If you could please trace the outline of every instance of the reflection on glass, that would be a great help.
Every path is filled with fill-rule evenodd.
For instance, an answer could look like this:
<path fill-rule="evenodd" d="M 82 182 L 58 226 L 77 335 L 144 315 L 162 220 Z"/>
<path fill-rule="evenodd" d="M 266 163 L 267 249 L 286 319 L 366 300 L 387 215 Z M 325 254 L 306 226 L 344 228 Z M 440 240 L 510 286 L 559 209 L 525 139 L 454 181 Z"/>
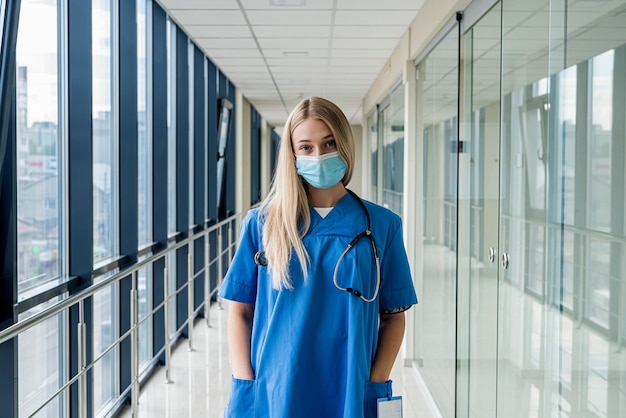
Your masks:
<path fill-rule="evenodd" d="M 168 252 L 168 260 L 167 272 L 168 276 L 169 316 L 169 336 L 172 337 L 177 333 L 176 308 L 177 296 L 176 297 L 177 284 L 177 277 L 176 273 L 177 269 L 177 251 Z"/>
<path fill-rule="evenodd" d="M 139 332 L 139 357 L 140 373 L 146 370 L 152 358 L 153 349 L 152 344 L 153 340 L 152 335 L 152 293 L 150 289 L 152 286 L 152 265 L 149 265 L 137 271 L 138 308 Z M 143 2 L 145 0 L 139 0 Z"/>
<path fill-rule="evenodd" d="M 423 106 L 418 108 L 418 141 L 423 142 L 424 216 L 423 260 L 424 264 L 420 276 L 424 279 L 420 306 L 422 318 L 427 318 L 416 338 L 416 346 L 422 347 L 423 366 L 420 370 L 443 415 L 447 417 L 455 417 L 456 331 L 456 212 L 457 185 L 456 180 L 457 156 L 455 149 L 458 128 L 456 87 L 458 83 L 456 59 L 458 44 L 458 28 L 453 28 L 440 43 L 418 66 L 417 96 L 422 98 Z"/>
<path fill-rule="evenodd" d="M 176 233 L 176 83 L 176 40 L 177 34 L 176 25 L 168 19 L 166 28 L 167 50 L 167 99 L 168 103 L 167 110 L 168 140 L 168 161 L 167 165 L 168 181 L 167 189 L 168 203 L 168 234 Z"/>
<path fill-rule="evenodd" d="M 59 134 L 59 76 L 58 69 L 60 61 L 59 46 L 58 7 L 56 0 L 43 1 L 25 0 L 21 4 L 21 15 L 16 50 L 16 99 L 17 215 L 17 245 L 18 293 L 21 297 L 28 290 L 55 279 L 61 274 L 61 253 L 63 203 L 60 178 L 62 140 Z"/>
<path fill-rule="evenodd" d="M 402 217 L 403 195 L 404 137 L 404 84 L 399 84 L 390 95 L 390 104 L 384 111 L 383 143 L 382 147 L 383 191 L 382 204 Z"/>
<path fill-rule="evenodd" d="M 64 341 L 68 338 L 64 324 L 67 318 L 65 314 L 61 313 L 37 325 L 22 333 L 18 338 L 18 371 L 19 417 L 30 417 L 33 412 L 38 409 L 60 388 L 66 377 L 64 371 L 68 362 Z M 63 392 L 44 407 L 34 416 L 44 418 L 54 418 L 65 415 L 64 410 L 67 400 L 68 393 Z M 20 316 L 20 320 L 35 314 L 59 301 L 56 297 L 55 299 L 34 308 Z"/>
<path fill-rule="evenodd" d="M 551 220 L 556 221 L 561 214 L 565 223 L 572 226 L 575 221 L 575 175 L 577 167 L 575 158 L 576 144 L 577 75 L 577 66 L 572 66 L 562 71 L 558 77 L 558 84 L 560 88 L 560 92 L 557 109 L 556 121 L 557 137 L 563 139 L 557 143 L 557 153 L 562 157 L 557 160 L 557 171 L 559 178 L 557 185 L 558 195 L 562 199 L 553 199 L 550 203 L 557 207 Z"/>
<path fill-rule="evenodd" d="M 189 131 L 188 142 L 189 146 L 188 153 L 188 172 L 189 186 L 188 184 L 189 196 L 188 225 L 194 225 L 194 115 L 195 117 L 194 110 L 194 92 L 195 88 L 194 79 L 195 70 L 194 61 L 194 45 L 189 38 L 188 41 L 188 112 L 188 121 Z"/>
<path fill-rule="evenodd" d="M 520 22 L 521 3 L 503 3 L 505 28 L 503 32 L 503 114 L 501 212 L 501 247 L 510 254 L 510 267 L 500 272 L 498 331 L 497 417 L 623 417 L 626 413 L 626 361 L 623 354 L 626 329 L 625 235 L 624 230 L 625 174 L 615 163 L 624 159 L 626 46 L 623 35 L 612 35 L 626 30 L 626 4 L 622 2 L 558 2 L 542 0 L 534 2 L 536 12 Z M 553 37 L 566 36 L 565 40 L 552 38 L 543 31 L 550 31 Z M 521 271 L 525 282 L 516 280 Z"/>
<path fill-rule="evenodd" d="M 4 33 L 3 31 L 4 29 L 4 18 L 5 14 L 6 4 L 5 0 L 1 0 L 0 3 L 0 54 L 2 54 L 2 49 Z"/>
<path fill-rule="evenodd" d="M 590 60 L 589 72 L 591 87 L 590 109 L 591 115 L 591 124 L 589 128 L 589 135 L 588 162 L 590 170 L 589 223 L 589 228 L 607 232 L 610 231 L 611 215 L 610 207 L 607 203 L 611 190 L 611 157 L 613 76 L 613 49 Z"/>
<path fill-rule="evenodd" d="M 468 416 L 478 418 L 495 416 L 497 363 L 497 314 L 498 298 L 496 252 L 498 245 L 499 173 L 500 133 L 500 30 L 501 8 L 497 4 L 463 35 L 463 95 L 460 132 L 462 150 L 458 154 L 458 251 L 457 284 L 458 299 L 457 347 L 459 370 L 457 381 L 457 411 L 463 411 L 458 416 Z"/>
<path fill-rule="evenodd" d="M 139 248 L 145 247 L 151 243 L 153 238 L 152 217 L 152 137 L 151 133 L 152 119 L 151 105 L 152 98 L 151 89 L 147 87 L 152 85 L 151 50 L 151 18 L 152 0 L 137 0 L 138 70 L 138 212 L 138 242 Z M 147 368 L 152 357 L 152 318 L 151 314 L 152 298 L 152 266 L 148 265 L 137 272 L 137 285 L 139 304 L 138 308 L 139 320 L 139 355 L 140 373 Z"/>
<path fill-rule="evenodd" d="M 378 155 L 377 151 L 378 147 L 377 120 L 377 115 L 374 111 L 367 119 L 367 135 L 369 147 L 370 161 L 369 160 L 370 168 L 370 193 L 368 198 L 373 201 L 376 201 L 377 193 L 377 167 L 378 163 L 377 161 Z"/>
<path fill-rule="evenodd" d="M 93 295 L 93 321 L 94 325 L 93 340 L 93 354 L 95 359 L 107 350 L 107 353 L 94 364 L 93 371 L 94 392 L 93 396 L 94 410 L 98 412 L 103 410 L 116 399 L 119 387 L 117 376 L 118 358 L 118 347 L 109 350 L 116 340 L 119 331 L 115 314 L 119 309 L 114 297 L 116 286 L 110 286 Z"/>
<path fill-rule="evenodd" d="M 203 172 L 204 179 L 208 179 L 208 145 L 209 141 L 208 130 L 208 117 L 204 117 L 204 124 L 203 141 L 207 149 L 204 153 L 204 174 Z M 208 103 L 208 88 L 209 84 L 208 77 L 208 62 L 207 58 L 203 58 L 203 71 L 204 83 L 205 89 L 203 95 L 205 114 L 209 108 Z M 203 194 L 204 196 L 204 219 L 207 220 L 209 219 L 209 193 L 207 189 Z"/>
<path fill-rule="evenodd" d="M 114 128 L 113 113 L 113 69 L 112 8 L 111 0 L 102 0 L 95 3 L 92 12 L 92 19 L 93 77 L 92 81 L 93 97 L 93 229 L 93 260 L 95 264 L 114 257 L 117 251 L 117 244 L 116 240 L 117 232 L 117 136 Z"/>
<path fill-rule="evenodd" d="M 150 36 L 151 30 L 150 17 L 151 3 L 146 0 L 137 0 L 137 24 L 138 82 L 137 86 L 138 124 L 137 130 L 138 140 L 138 247 L 142 248 L 152 243 L 152 137 L 151 133 L 152 117 L 150 102 L 152 98 L 150 86 L 152 81 L 151 56 L 151 40 Z"/>

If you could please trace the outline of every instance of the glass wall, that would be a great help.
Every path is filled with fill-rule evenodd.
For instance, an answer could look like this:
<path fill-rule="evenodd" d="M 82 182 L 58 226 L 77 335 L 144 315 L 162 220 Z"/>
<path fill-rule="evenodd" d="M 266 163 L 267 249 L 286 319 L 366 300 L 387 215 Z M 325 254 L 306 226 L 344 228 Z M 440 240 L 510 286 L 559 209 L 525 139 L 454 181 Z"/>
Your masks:
<path fill-rule="evenodd" d="M 93 207 L 94 214 L 93 231 L 93 252 L 94 266 L 116 257 L 119 250 L 118 238 L 118 140 L 116 111 L 117 107 L 114 101 L 116 97 L 117 70 L 116 47 L 117 20 L 112 0 L 101 0 L 94 3 L 92 9 L 92 43 L 93 65 L 92 93 L 93 119 Z"/>
<path fill-rule="evenodd" d="M 189 193 L 188 225 L 193 225 L 194 213 L 193 214 L 194 204 L 194 113 L 194 94 L 195 88 L 194 77 L 195 69 L 194 65 L 195 49 L 193 42 L 188 38 L 188 92 L 188 123 L 189 127 L 188 146 L 188 175 L 189 183 L 188 187 Z"/>
<path fill-rule="evenodd" d="M 370 189 L 368 198 L 373 201 L 377 200 L 378 170 L 378 125 L 377 121 L 378 117 L 377 112 L 372 112 L 367 119 L 367 135 L 369 146 L 370 162 L 369 160 L 370 168 Z"/>
<path fill-rule="evenodd" d="M 18 297 L 26 297 L 28 291 L 57 279 L 62 273 L 63 212 L 64 204 L 61 176 L 64 139 L 60 131 L 61 126 L 59 69 L 62 61 L 60 43 L 60 6 L 56 0 L 44 1 L 26 0 L 21 3 L 21 16 L 16 51 L 16 125 L 18 241 Z"/>
<path fill-rule="evenodd" d="M 421 330 L 416 336 L 415 346 L 420 348 L 423 363 L 420 371 L 445 417 L 454 417 L 456 363 L 455 359 L 456 319 L 456 234 L 457 166 L 457 154 L 455 149 L 458 128 L 457 103 L 458 67 L 457 63 L 458 31 L 456 27 L 450 31 L 418 66 L 417 97 L 421 99 L 417 108 L 417 140 L 423 144 L 423 200 L 424 206 L 422 271 L 417 273 L 423 279 L 423 288 L 420 301 L 421 316 L 426 319 L 420 324 Z"/>
<path fill-rule="evenodd" d="M 184 62 L 176 62 L 187 50 L 176 51 L 176 41 L 187 38 L 154 0 L 136 0 L 130 3 L 113 0 L 94 0 L 86 6 L 81 2 L 58 0 L 22 0 L 15 8 L 19 13 L 19 22 L 9 21 L 18 30 L 14 56 L 2 62 L 15 67 L 13 98 L 2 109 L 4 118 L 15 128 L 7 130 L 7 148 L 16 153 L 5 158 L 5 179 L 14 180 L 16 211 L 2 210 L 0 224 L 6 226 L 0 245 L 16 265 L 3 265 L 2 288 L 4 329 L 29 318 L 91 286 L 91 279 L 97 286 L 119 271 L 118 263 L 144 262 L 152 247 L 164 249 L 176 233 L 176 194 L 187 190 L 176 190 L 176 170 L 184 164 L 183 187 L 189 166 L 190 211 L 196 198 L 204 201 L 206 214 L 210 214 L 208 190 L 193 194 L 195 177 L 215 178 L 216 168 L 194 165 L 193 136 L 203 129 L 206 142 L 216 143 L 217 131 L 210 127 L 212 112 L 206 114 L 204 129 L 197 119 L 200 111 L 177 121 L 176 99 L 189 96 L 191 109 L 195 100 L 204 97 L 206 109 L 217 108 L 215 65 L 205 56 L 205 91 L 191 88 L 200 84 L 201 71 L 195 72 L 191 58 L 198 57 L 199 50 L 190 45 L 189 75 Z M 37 323 L 4 345 L 2 361 L 8 373 L 0 373 L 0 382 L 7 399 L 13 399 L 8 414 L 18 417 L 62 417 L 80 414 L 84 407 L 88 416 L 115 416 L 128 400 L 132 354 L 128 325 L 130 280 L 124 278 L 120 284 L 108 285 L 69 309 Z M 163 315 L 163 258 L 137 271 L 140 378 L 147 377 L 163 356 L 163 329 L 170 324 L 171 337 L 186 336 L 176 332 L 176 252 L 167 257 L 170 303 L 168 316 Z M 120 158 L 132 153 L 120 154 L 120 138 L 132 138 L 137 134 L 137 156 L 124 160 L 123 173 L 137 173 L 137 186 L 119 182 Z M 120 97 L 137 96 L 136 123 L 120 123 Z M 189 154 L 176 161 L 177 140 L 190 141 Z M 176 138 L 176 125 L 190 123 L 190 138 Z M 9 28 L 4 26 L 8 2 L 0 0 L 0 31 Z M 177 93 L 177 76 L 190 79 L 190 88 L 180 85 Z M 131 213 L 124 212 L 124 234 L 120 233 L 120 206 Z M 134 112 L 135 100 L 125 101 L 127 112 Z M 222 74 L 219 79 L 232 90 L 232 83 Z M 229 184 L 233 182 L 234 171 L 227 172 Z M 211 250 L 224 255 L 224 249 L 215 246 Z M 3 191 L 13 192 L 7 180 Z M 78 358 L 88 361 L 84 370 Z M 59 390 L 71 380 L 69 390 Z M 154 187 L 154 179 L 166 187 Z M 152 309 L 155 302 L 159 306 L 153 316 Z M 121 81 L 126 89 L 120 92 Z"/>
<path fill-rule="evenodd" d="M 497 4 L 467 31 L 462 35 L 463 67 L 460 136 L 458 162 L 459 171 L 458 188 L 458 302 L 459 334 L 457 338 L 457 354 L 461 367 L 457 384 L 457 411 L 460 416 L 481 417 L 491 417 L 495 415 L 496 399 L 498 271 L 496 256 L 498 244 L 499 174 L 501 11 L 501 5 Z"/>
<path fill-rule="evenodd" d="M 444 417 L 622 417 L 626 415 L 626 358 L 623 353 L 626 333 L 626 224 L 625 206 L 626 109 L 626 1 L 597 2 L 554 0 L 535 0 L 527 2 L 498 1 L 475 22 L 464 25 L 460 45 L 453 29 L 418 64 L 418 138 L 423 144 L 424 182 L 423 292 L 419 309 L 423 318 L 415 343 L 424 365 L 419 369 Z M 461 80 L 456 78 L 458 62 L 462 63 Z M 460 114 L 455 106 L 460 99 Z"/>
<path fill-rule="evenodd" d="M 383 119 L 384 123 L 383 130 L 382 147 L 383 187 L 382 204 L 402 217 L 404 184 L 403 183 L 404 157 L 404 86 L 401 82 L 391 93 L 389 97 L 389 104 L 383 111 Z"/>
<path fill-rule="evenodd" d="M 152 68 L 151 64 L 152 60 L 152 27 L 151 22 L 152 0 L 137 0 L 137 56 L 138 82 L 137 87 L 138 123 L 137 127 L 138 139 L 138 244 L 139 250 L 153 243 L 153 218 L 152 214 L 153 200 L 152 161 L 153 157 L 152 148 L 152 111 L 151 107 L 152 99 Z M 139 305 L 139 339 L 142 343 L 139 348 L 140 367 L 143 371 L 149 364 L 152 357 L 153 348 L 152 343 L 152 318 L 151 314 L 152 300 L 152 266 L 148 265 L 137 272 L 137 285 Z"/>
<path fill-rule="evenodd" d="M 503 1 L 502 30 L 502 123 L 500 240 L 502 253 L 510 262 L 502 266 L 498 334 L 498 416 L 596 417 L 620 417 L 626 415 L 626 361 L 620 353 L 624 342 L 625 242 L 624 227 L 625 87 L 626 49 L 626 2 L 537 1 L 523 5 Z"/>
<path fill-rule="evenodd" d="M 17 223 L 17 296 L 19 301 L 37 294 L 63 279 L 64 271 L 65 210 L 66 198 L 61 174 L 64 166 L 65 136 L 62 127 L 62 119 L 66 116 L 61 104 L 62 79 L 59 72 L 64 64 L 64 49 L 61 43 L 62 4 L 54 0 L 43 1 L 23 0 L 21 4 L 20 21 L 16 49 L 16 149 Z M 17 365 L 19 377 L 17 384 L 19 417 L 29 416 L 41 407 L 45 401 L 61 387 L 68 362 L 64 343 L 67 333 L 63 315 L 58 315 L 30 329 L 18 338 L 18 354 Z M 37 417 L 63 417 L 67 398 L 62 394 L 39 411 Z M 59 299 L 55 298 L 20 315 L 20 320 L 42 310 Z M 4 26 L 4 0 L 0 12 L 0 30 Z"/>
<path fill-rule="evenodd" d="M 55 418 L 61 416 L 67 416 L 67 404 L 69 392 L 65 391 L 44 406 L 42 406 L 62 385 L 67 380 L 66 367 L 68 363 L 65 322 L 68 317 L 64 314 L 59 314 L 33 327 L 19 336 L 18 341 L 19 350 L 18 369 L 18 396 L 19 418 L 34 416 L 44 418 Z M 19 316 L 23 319 L 58 302 L 60 298 L 55 298 Z"/>
<path fill-rule="evenodd" d="M 153 242 L 152 208 L 152 113 L 150 104 L 152 100 L 151 88 L 152 82 L 152 70 L 151 65 L 152 57 L 150 53 L 152 49 L 151 34 L 152 29 L 151 20 L 152 0 L 137 0 L 137 67 L 138 71 L 137 86 L 137 101 L 138 123 L 137 127 L 138 145 L 138 244 L 140 249 Z"/>
<path fill-rule="evenodd" d="M 112 0 L 99 0 L 92 4 L 92 39 L 93 77 L 92 81 L 93 143 L 93 255 L 94 266 L 104 265 L 119 254 L 118 209 L 119 194 L 118 179 L 119 146 L 117 93 L 119 80 L 118 69 L 118 30 L 117 3 Z M 116 345 L 109 349 L 118 336 L 117 285 L 113 285 L 93 295 L 93 316 L 94 330 L 93 353 L 94 358 L 99 358 L 93 369 L 94 389 L 93 408 L 96 413 L 102 412 L 116 399 L 119 392 L 118 370 L 119 366 L 119 349 Z M 103 280 L 104 276 L 96 279 Z"/>
<path fill-rule="evenodd" d="M 167 191 L 167 227 L 168 237 L 176 232 L 176 159 L 176 125 L 177 121 L 176 114 L 176 71 L 177 67 L 176 62 L 176 47 L 177 29 L 175 23 L 168 18 L 166 29 L 167 55 L 167 123 L 168 127 L 167 168 L 168 178 Z M 174 295 L 176 291 L 176 256 L 172 252 L 168 257 L 167 274 L 169 295 Z M 169 331 L 171 335 L 175 335 L 176 325 L 176 299 L 174 296 L 170 301 L 169 317 L 168 319 L 170 326 Z"/>
<path fill-rule="evenodd" d="M 4 20 L 5 14 L 6 4 L 5 0 L 1 0 L 0 3 L 0 55 L 2 52 L 2 43 L 4 35 Z"/>

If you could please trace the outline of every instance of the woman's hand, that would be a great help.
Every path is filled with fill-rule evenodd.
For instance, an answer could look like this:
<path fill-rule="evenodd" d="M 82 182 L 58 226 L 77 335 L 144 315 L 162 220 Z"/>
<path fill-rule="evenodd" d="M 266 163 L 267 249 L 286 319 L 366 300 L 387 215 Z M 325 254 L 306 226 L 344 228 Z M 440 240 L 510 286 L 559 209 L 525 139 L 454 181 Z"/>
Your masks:
<path fill-rule="evenodd" d="M 255 378 L 251 363 L 251 335 L 254 312 L 254 305 L 231 301 L 230 304 L 230 311 L 228 319 L 227 330 L 229 355 L 233 377 L 238 379 L 251 380 Z"/>

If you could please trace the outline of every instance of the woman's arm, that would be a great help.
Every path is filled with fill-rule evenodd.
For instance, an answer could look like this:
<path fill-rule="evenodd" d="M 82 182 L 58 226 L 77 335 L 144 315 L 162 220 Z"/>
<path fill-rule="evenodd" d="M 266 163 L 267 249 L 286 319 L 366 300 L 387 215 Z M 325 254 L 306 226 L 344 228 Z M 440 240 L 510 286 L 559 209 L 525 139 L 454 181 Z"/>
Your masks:
<path fill-rule="evenodd" d="M 254 372 L 251 365 L 251 335 L 254 310 L 254 305 L 232 301 L 230 304 L 230 311 L 228 319 L 227 331 L 229 352 L 231 366 L 233 377 L 240 379 L 254 380 Z"/>
<path fill-rule="evenodd" d="M 401 345 L 404 336 L 405 326 L 405 316 L 404 312 L 390 314 L 381 314 L 379 329 L 377 352 L 371 370 L 370 377 L 370 381 L 375 382 L 386 382 L 389 378 L 390 373 Z"/>

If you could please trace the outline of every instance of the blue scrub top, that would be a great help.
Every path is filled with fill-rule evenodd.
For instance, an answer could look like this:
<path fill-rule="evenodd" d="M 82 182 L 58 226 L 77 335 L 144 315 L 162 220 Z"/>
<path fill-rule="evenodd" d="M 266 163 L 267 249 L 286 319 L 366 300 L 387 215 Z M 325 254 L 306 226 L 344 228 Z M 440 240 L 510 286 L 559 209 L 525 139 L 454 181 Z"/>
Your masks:
<path fill-rule="evenodd" d="M 337 261 L 349 242 L 364 229 L 367 223 L 365 213 L 355 198 L 347 193 L 324 219 L 311 208 L 311 226 L 303 241 L 310 258 L 308 280 L 304 281 L 299 262 L 294 252 L 289 269 L 294 289 L 273 290 L 268 268 L 254 263 L 256 251 L 262 250 L 262 221 L 258 209 L 251 210 L 242 222 L 239 245 L 219 293 L 225 299 L 255 305 L 251 344 L 251 362 L 256 379 L 252 381 L 233 378 L 229 402 L 225 412 L 226 417 L 258 417 L 285 418 L 330 417 L 359 418 L 376 416 L 376 399 L 391 394 L 387 384 L 369 382 L 370 369 L 376 354 L 380 310 L 412 306 L 417 301 L 403 241 L 401 219 L 391 211 L 367 201 L 363 201 L 370 215 L 372 231 L 380 257 L 382 281 L 379 294 L 374 302 L 368 303 L 350 293 L 338 290 L 333 283 L 333 273 Z M 369 239 L 363 238 L 344 257 L 336 275 L 339 286 L 361 290 L 366 298 L 372 298 L 376 284 L 376 267 Z"/>

